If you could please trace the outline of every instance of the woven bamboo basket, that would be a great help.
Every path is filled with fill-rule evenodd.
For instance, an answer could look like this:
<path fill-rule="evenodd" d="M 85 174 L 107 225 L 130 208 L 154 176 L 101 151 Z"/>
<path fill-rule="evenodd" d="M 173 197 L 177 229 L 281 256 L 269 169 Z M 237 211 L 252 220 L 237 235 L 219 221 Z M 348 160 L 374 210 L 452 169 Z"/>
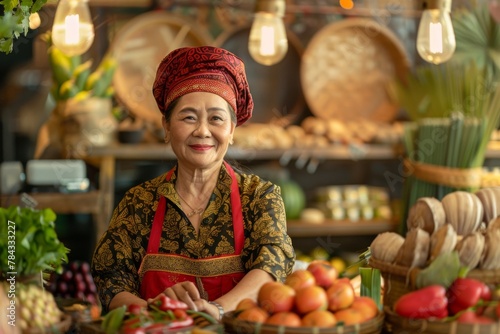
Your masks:
<path fill-rule="evenodd" d="M 334 119 L 349 121 L 369 120 L 379 122 L 390 122 L 396 118 L 399 108 L 389 96 L 387 87 L 390 82 L 396 78 L 404 80 L 410 69 L 410 58 L 400 39 L 389 29 L 375 20 L 357 17 L 333 22 L 325 26 L 314 35 L 309 42 L 304 52 L 301 63 L 300 72 L 302 89 L 308 106 L 315 116 L 325 120 Z"/>
<path fill-rule="evenodd" d="M 386 307 L 385 312 L 386 316 L 385 320 L 385 329 L 389 332 L 396 334 L 429 333 L 427 334 L 496 334 L 500 333 L 500 321 L 492 324 L 465 324 L 456 322 L 434 321 L 422 319 L 413 319 L 401 317 Z"/>
<path fill-rule="evenodd" d="M 379 269 L 384 280 L 384 291 L 383 302 L 384 306 L 392 307 L 395 301 L 404 294 L 416 289 L 415 282 L 420 269 L 418 268 L 409 268 L 389 263 L 370 257 L 369 261 L 369 265 L 374 268 Z M 475 269 L 468 272 L 467 277 L 473 278 L 492 285 L 500 284 L 500 270 L 483 270 Z"/>
<path fill-rule="evenodd" d="M 340 326 L 329 328 L 303 327 L 291 327 L 271 325 L 262 324 L 254 322 L 240 320 L 236 318 L 234 312 L 227 312 L 222 319 L 222 321 L 226 333 L 239 334 L 280 334 L 284 333 L 295 334 L 305 334 L 309 333 L 320 334 L 377 334 L 382 332 L 385 317 L 384 312 L 380 312 L 375 318 L 358 325 Z"/>

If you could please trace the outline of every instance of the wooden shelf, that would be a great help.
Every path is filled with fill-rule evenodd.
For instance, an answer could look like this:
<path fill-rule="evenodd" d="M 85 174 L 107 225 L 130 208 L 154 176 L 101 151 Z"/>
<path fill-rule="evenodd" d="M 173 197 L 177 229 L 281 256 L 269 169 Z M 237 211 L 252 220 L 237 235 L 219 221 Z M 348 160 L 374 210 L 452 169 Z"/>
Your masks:
<path fill-rule="evenodd" d="M 332 145 L 331 147 L 323 148 L 307 148 L 279 149 L 246 149 L 234 147 L 230 147 L 226 156 L 227 158 L 244 161 L 253 160 L 283 159 L 304 158 L 347 160 L 391 159 L 396 158 L 398 149 L 387 145 Z M 117 144 L 100 147 L 94 147 L 89 154 L 90 157 L 97 157 L 112 156 L 117 159 L 157 160 L 168 159 L 175 159 L 175 156 L 170 147 L 164 144 L 152 143 L 150 144 Z"/>
<path fill-rule="evenodd" d="M 62 214 L 71 214 L 84 213 L 99 214 L 101 210 L 99 210 L 101 198 L 101 193 L 98 191 L 89 191 L 91 192 L 79 193 L 30 193 L 29 196 L 33 198 L 38 203 L 36 207 L 41 209 L 46 208 L 51 208 L 54 212 Z M 23 205 L 20 195 L 0 195 L 0 202 L 2 207 L 7 207 L 13 205 Z"/>
<path fill-rule="evenodd" d="M 36 209 L 50 208 L 57 214 L 91 214 L 98 232 L 92 238 L 91 243 L 91 247 L 95 247 L 98 238 L 106 228 L 108 224 L 109 214 L 104 210 L 106 209 L 103 205 L 103 198 L 104 194 L 100 191 L 96 190 L 82 193 L 31 193 L 27 194 L 36 202 Z M 0 195 L 0 207 L 8 207 L 13 205 L 20 206 L 25 206 L 22 199 L 22 195 Z"/>
<path fill-rule="evenodd" d="M 297 220 L 292 221 L 288 221 L 287 227 L 288 233 L 292 237 L 309 237 L 331 235 L 337 236 L 360 235 L 374 235 L 389 231 L 397 231 L 398 227 L 398 223 L 388 220 L 361 220 L 357 221 L 343 220 L 326 220 L 320 224 L 309 223 Z"/>
<path fill-rule="evenodd" d="M 299 158 L 308 159 L 331 160 L 387 160 L 394 159 L 403 155 L 403 149 L 399 146 L 395 146 L 379 144 L 361 144 L 359 145 L 333 145 L 329 147 L 321 148 L 303 148 L 281 149 L 246 149 L 234 147 L 230 147 L 226 156 L 227 158 L 244 161 L 259 160 L 282 159 L 295 159 Z M 175 155 L 170 147 L 160 143 L 152 143 L 148 144 L 116 144 L 100 147 L 94 147 L 88 157 L 100 157 L 111 156 L 117 159 L 144 160 L 168 160 L 175 159 Z M 486 158 L 500 158 L 500 142 L 495 141 L 489 144 L 486 154 Z"/>

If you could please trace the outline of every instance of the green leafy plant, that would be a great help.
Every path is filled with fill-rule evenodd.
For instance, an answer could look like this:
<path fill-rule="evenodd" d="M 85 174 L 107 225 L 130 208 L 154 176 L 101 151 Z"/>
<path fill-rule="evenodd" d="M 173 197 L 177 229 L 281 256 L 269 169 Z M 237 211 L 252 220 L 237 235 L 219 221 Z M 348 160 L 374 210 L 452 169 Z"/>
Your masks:
<path fill-rule="evenodd" d="M 3 5 L 4 13 L 0 18 L 0 51 L 7 54 L 13 51 L 13 41 L 23 35 L 27 35 L 29 28 L 29 18 L 31 14 L 37 12 L 46 4 L 47 0 L 1 0 L 0 4 Z"/>
<path fill-rule="evenodd" d="M 69 251 L 58 238 L 55 227 L 56 214 L 49 208 L 38 210 L 30 208 L 22 208 L 18 206 L 11 206 L 7 208 L 0 208 L 0 280 L 9 277 L 9 273 L 14 273 L 19 277 L 35 275 L 45 271 L 54 271 L 58 273 L 62 272 L 63 266 L 68 260 L 67 255 Z"/>
<path fill-rule="evenodd" d="M 117 65 L 116 59 L 110 54 L 105 55 L 95 69 L 92 68 L 93 60 L 89 59 L 83 62 L 82 56 L 68 56 L 65 54 L 52 43 L 50 33 L 46 33 L 43 37 L 49 46 L 48 51 L 49 60 L 52 72 L 53 85 L 51 89 L 51 94 L 55 101 L 62 101 L 70 99 L 83 100 L 91 97 L 110 98 L 114 95 L 114 89 L 112 85 L 112 81 Z"/>

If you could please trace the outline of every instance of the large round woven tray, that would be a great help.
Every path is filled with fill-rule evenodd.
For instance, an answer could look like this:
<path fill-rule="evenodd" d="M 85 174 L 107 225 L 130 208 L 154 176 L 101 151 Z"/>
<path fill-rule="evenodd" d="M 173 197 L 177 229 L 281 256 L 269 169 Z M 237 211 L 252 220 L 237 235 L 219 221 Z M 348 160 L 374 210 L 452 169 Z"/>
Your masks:
<path fill-rule="evenodd" d="M 161 129 L 161 116 L 152 92 L 152 87 L 158 65 L 169 52 L 179 47 L 208 45 L 212 44 L 213 40 L 209 33 L 184 17 L 161 11 L 154 11 L 138 15 L 126 23 L 117 33 L 110 48 L 117 60 L 117 68 L 113 80 L 117 98 L 129 109 L 132 114 L 139 118 L 157 125 Z"/>
<path fill-rule="evenodd" d="M 416 278 L 420 270 L 419 268 L 411 268 L 400 266 L 382 261 L 372 257 L 370 257 L 368 264 L 373 268 L 379 269 L 384 280 L 384 290 L 383 303 L 385 306 L 392 307 L 395 301 L 402 295 L 411 291 L 415 290 L 415 286 Z M 500 283 L 500 270 L 483 270 L 475 269 L 468 272 L 467 277 L 477 279 L 485 283 L 495 285 Z"/>
<path fill-rule="evenodd" d="M 374 20 L 366 18 L 350 18 L 335 22 L 324 27 L 314 35 L 304 52 L 301 65 L 301 80 L 306 102 L 315 116 L 325 119 L 338 119 L 346 121 L 367 120 L 383 122 L 393 121 L 400 108 L 390 99 L 387 88 L 389 83 L 396 78 L 404 80 L 410 68 L 409 58 L 403 45 L 392 31 Z"/>
<path fill-rule="evenodd" d="M 492 324 L 465 324 L 456 322 L 434 321 L 423 319 L 413 319 L 401 317 L 386 307 L 385 310 L 386 315 L 385 322 L 385 327 L 388 332 L 395 334 L 425 333 L 432 334 L 496 334 L 500 333 L 500 322 Z"/>
<path fill-rule="evenodd" d="M 271 325 L 261 324 L 254 322 L 239 320 L 235 317 L 235 312 L 227 312 L 222 319 L 222 322 L 226 333 L 241 334 L 280 334 L 284 333 L 297 334 L 304 334 L 308 333 L 321 334 L 372 334 L 381 333 L 384 321 L 384 313 L 380 312 L 376 317 L 368 321 L 358 325 L 342 326 L 329 328 L 301 327 L 291 327 Z"/>

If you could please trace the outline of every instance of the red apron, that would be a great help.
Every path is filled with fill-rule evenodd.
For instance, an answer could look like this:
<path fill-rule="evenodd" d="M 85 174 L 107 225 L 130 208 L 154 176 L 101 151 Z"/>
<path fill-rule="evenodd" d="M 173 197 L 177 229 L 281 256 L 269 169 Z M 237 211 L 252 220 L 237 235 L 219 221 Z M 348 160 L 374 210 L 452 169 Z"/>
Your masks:
<path fill-rule="evenodd" d="M 234 234 L 234 254 L 229 254 L 200 259 L 193 259 L 182 255 L 172 254 L 158 254 L 166 207 L 166 198 L 161 196 L 154 218 L 146 255 L 143 259 L 139 271 L 141 282 L 140 294 L 142 298 L 146 299 L 155 297 L 167 288 L 184 281 L 191 281 L 197 286 L 202 298 L 209 300 L 214 300 L 228 292 L 240 281 L 245 274 L 244 268 L 240 257 L 244 242 L 244 229 L 240 196 L 237 179 L 233 170 L 225 161 L 224 164 L 232 179 L 231 188 L 231 205 Z M 168 182 L 173 172 L 173 168 L 165 175 Z"/>

